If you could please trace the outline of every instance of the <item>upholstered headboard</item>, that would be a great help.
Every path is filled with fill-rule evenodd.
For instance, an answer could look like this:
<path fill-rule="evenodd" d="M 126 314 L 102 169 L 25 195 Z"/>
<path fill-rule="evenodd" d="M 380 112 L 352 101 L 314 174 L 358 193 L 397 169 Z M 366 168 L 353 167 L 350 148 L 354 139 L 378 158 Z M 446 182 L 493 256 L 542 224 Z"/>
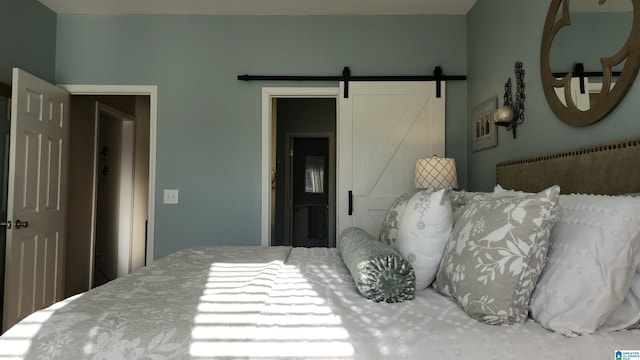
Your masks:
<path fill-rule="evenodd" d="M 555 184 L 560 185 L 562 194 L 579 193 L 616 195 L 627 193 L 640 193 L 640 138 L 630 139 L 573 149 L 499 163 L 496 167 L 498 184 L 507 189 L 514 189 L 529 192 L 536 192 Z"/>

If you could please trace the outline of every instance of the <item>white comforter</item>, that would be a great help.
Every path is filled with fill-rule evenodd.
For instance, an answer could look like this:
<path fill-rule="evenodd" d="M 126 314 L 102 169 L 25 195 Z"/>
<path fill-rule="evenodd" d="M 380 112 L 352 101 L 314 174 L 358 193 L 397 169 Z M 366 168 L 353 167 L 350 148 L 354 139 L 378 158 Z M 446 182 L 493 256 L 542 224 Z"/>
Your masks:
<path fill-rule="evenodd" d="M 266 358 L 413 359 L 613 359 L 616 350 L 640 349 L 640 331 L 624 331 L 607 334 L 568 338 L 546 330 L 533 321 L 517 326 L 489 326 L 471 319 L 455 304 L 430 289 L 418 292 L 414 300 L 393 304 L 372 302 L 360 297 L 337 249 L 313 249 L 277 247 L 209 247 L 180 251 L 130 275 L 32 314 L 0 337 L 0 359 L 22 358 L 45 359 L 145 359 Z"/>

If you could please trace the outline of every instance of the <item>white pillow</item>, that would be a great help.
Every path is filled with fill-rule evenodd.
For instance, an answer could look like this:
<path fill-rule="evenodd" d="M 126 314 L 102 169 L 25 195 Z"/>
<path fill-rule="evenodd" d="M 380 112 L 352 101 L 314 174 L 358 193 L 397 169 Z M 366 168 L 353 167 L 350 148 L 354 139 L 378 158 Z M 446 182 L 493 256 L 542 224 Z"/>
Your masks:
<path fill-rule="evenodd" d="M 532 295 L 530 306 L 531 316 L 545 327 L 568 336 L 572 336 L 625 328 L 638 320 L 640 292 L 630 291 L 631 285 L 640 262 L 640 200 L 628 197 L 588 195 L 561 195 L 559 202 L 559 218 L 552 230 L 547 262 Z"/>
<path fill-rule="evenodd" d="M 434 191 L 424 190 L 413 195 L 409 201 L 400 222 L 395 248 L 413 267 L 416 279 L 416 290 L 422 290 L 426 288 L 433 282 L 446 246 L 451 234 L 453 223 L 452 209 L 449 199 L 445 194 L 445 189 Z"/>
<path fill-rule="evenodd" d="M 635 275 L 631 283 L 630 289 L 623 301 L 607 319 L 603 325 L 598 330 L 598 332 L 616 331 L 622 329 L 640 326 L 640 264 L 636 270 Z M 640 259 L 635 259 L 639 262 L 640 262 Z"/>

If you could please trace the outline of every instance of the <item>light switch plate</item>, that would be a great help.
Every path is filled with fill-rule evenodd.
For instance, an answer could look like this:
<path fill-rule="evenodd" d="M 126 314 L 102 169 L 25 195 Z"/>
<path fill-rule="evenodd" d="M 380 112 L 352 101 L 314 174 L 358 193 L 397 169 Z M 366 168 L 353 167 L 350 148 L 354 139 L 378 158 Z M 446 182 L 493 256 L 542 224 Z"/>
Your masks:
<path fill-rule="evenodd" d="M 177 189 L 165 189 L 164 192 L 164 199 L 163 203 L 166 204 L 178 204 L 179 192 Z"/>

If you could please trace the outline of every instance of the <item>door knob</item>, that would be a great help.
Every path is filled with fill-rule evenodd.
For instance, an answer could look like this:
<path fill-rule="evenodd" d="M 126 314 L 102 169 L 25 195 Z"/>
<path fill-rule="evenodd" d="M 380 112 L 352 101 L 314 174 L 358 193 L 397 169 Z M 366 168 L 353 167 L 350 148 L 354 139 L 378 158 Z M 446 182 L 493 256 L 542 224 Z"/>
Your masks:
<path fill-rule="evenodd" d="M 6 227 L 7 229 L 11 229 L 12 223 L 11 225 L 11 221 L 1 221 L 0 223 L 0 227 Z"/>
<path fill-rule="evenodd" d="M 28 228 L 29 224 L 27 221 L 21 222 L 20 220 L 16 220 L 15 223 L 15 228 L 18 229 L 23 228 L 21 227 Z"/>

